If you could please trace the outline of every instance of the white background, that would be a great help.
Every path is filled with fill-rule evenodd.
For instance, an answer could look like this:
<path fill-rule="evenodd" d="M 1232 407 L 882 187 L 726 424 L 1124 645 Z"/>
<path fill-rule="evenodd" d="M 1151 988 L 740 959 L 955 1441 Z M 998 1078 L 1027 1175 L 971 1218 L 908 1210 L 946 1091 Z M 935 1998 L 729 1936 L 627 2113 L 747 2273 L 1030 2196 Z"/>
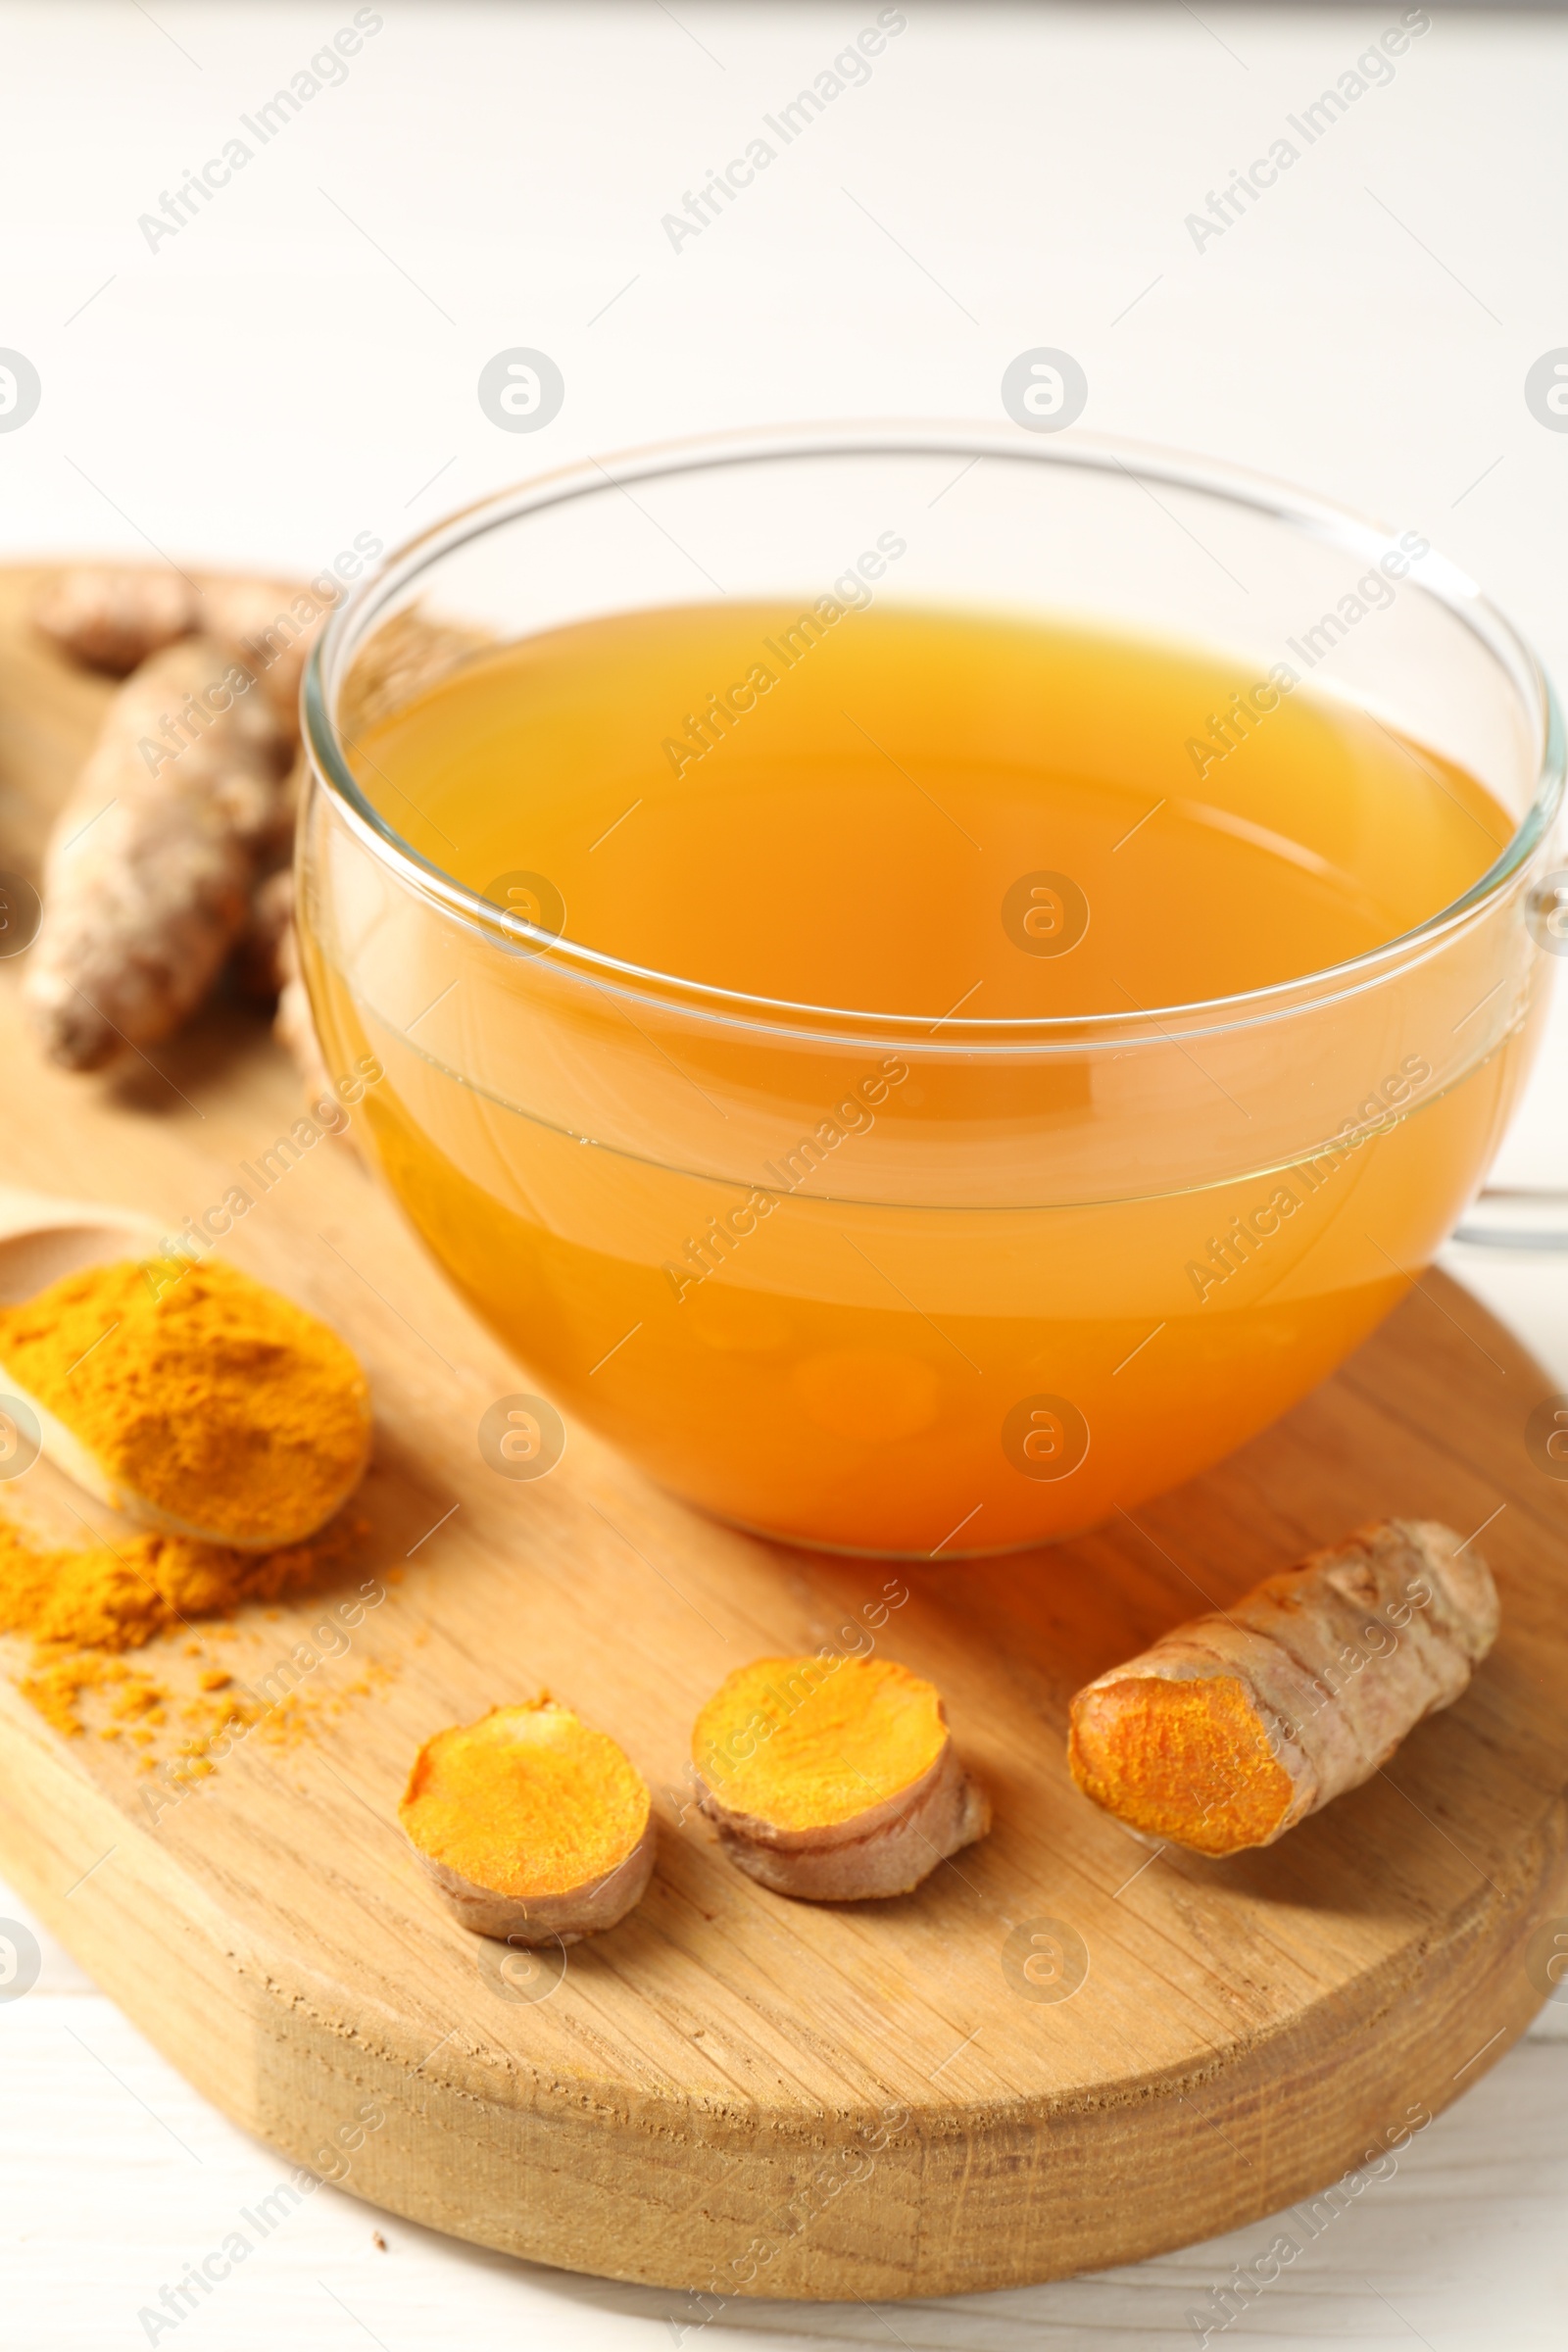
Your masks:
<path fill-rule="evenodd" d="M 1508 609 L 1559 677 L 1568 675 L 1568 438 L 1537 423 L 1522 397 L 1527 367 L 1568 339 L 1562 201 L 1568 25 L 1558 15 L 1434 9 L 1432 26 L 1242 220 L 1199 252 L 1183 222 L 1405 12 L 1377 8 L 904 7 L 907 27 L 714 224 L 674 252 L 661 221 L 877 17 L 877 7 L 381 5 L 382 29 L 188 224 L 151 249 L 138 220 L 213 155 L 355 15 L 352 5 L 0 6 L 1 346 L 24 352 L 43 379 L 38 414 L 0 440 L 0 558 L 108 552 L 315 571 L 364 530 L 391 544 L 488 488 L 582 456 L 728 424 L 884 415 L 997 417 L 1002 369 L 1023 348 L 1065 347 L 1088 373 L 1086 426 L 1218 455 L 1298 481 L 1425 533 Z M 279 2162 L 217 2118 L 56 1955 L 37 1991 L 0 2009 L 0 2192 L 8 2337 L 28 2347 L 142 2344 L 135 2312 L 273 2183 Z M 1548 2348 L 1568 2340 L 1568 2047 L 1532 2040 L 1478 2084 L 1222 2342 L 1274 2347 L 1381 2342 Z M 175 2333 L 183 2348 L 524 2343 L 654 2347 L 677 2298 L 534 2272 L 389 2222 L 378 2253 L 368 2212 L 326 2187 Z M 941 2306 L 735 2307 L 688 2344 L 718 2352 L 750 2335 L 940 2347 L 1195 2341 L 1184 2313 L 1269 2236 L 1266 2228 L 1109 2278 Z M 1568 1385 L 1566 1262 L 1455 1253 Z M 514 345 L 548 351 L 566 379 L 561 415 L 533 436 L 500 432 L 474 395 L 482 364 Z M 1561 1025 L 1501 1172 L 1516 1183 L 1562 1181 L 1568 1037 Z"/>

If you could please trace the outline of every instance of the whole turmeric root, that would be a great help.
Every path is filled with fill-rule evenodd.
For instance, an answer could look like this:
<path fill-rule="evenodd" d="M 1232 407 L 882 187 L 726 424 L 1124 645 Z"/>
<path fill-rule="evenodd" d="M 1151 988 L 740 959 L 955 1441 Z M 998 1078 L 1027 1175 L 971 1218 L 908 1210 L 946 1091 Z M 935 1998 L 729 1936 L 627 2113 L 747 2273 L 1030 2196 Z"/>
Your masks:
<path fill-rule="evenodd" d="M 122 565 L 69 569 L 56 578 L 33 611 L 37 628 L 75 660 L 129 678 L 107 718 L 103 739 L 57 829 L 45 876 L 45 909 L 26 996 L 50 1056 L 79 1070 L 99 1067 L 124 1043 L 142 1047 L 168 1035 L 198 1006 L 233 950 L 232 977 L 242 996 L 276 1001 L 275 1030 L 317 1100 L 327 1084 L 299 964 L 287 861 L 304 761 L 280 784 L 273 773 L 298 746 L 300 678 L 319 621 L 344 593 L 334 573 L 305 584 Z M 339 716 L 350 734 L 403 704 L 492 641 L 487 632 L 407 612 L 394 616 L 360 653 Z"/>
<path fill-rule="evenodd" d="M 63 572 L 40 597 L 32 617 L 40 632 L 75 660 L 118 676 L 127 675 L 152 656 L 188 637 L 201 634 L 220 640 L 262 685 L 280 731 L 291 744 L 299 741 L 298 707 L 301 677 L 318 622 L 344 591 L 329 573 L 312 587 L 278 579 L 200 575 L 137 565 L 79 566 Z"/>
<path fill-rule="evenodd" d="M 57 646 L 86 665 L 123 677 L 153 654 L 198 630 L 200 591 L 186 575 L 173 569 L 154 570 L 144 566 L 83 566 L 62 572 L 42 594 L 33 612 L 35 626 Z"/>
<path fill-rule="evenodd" d="M 28 962 L 24 994 L 28 1012 L 50 1057 L 76 1070 L 101 1067 L 127 1046 L 144 1047 L 171 1035 L 204 999 L 246 922 L 257 872 L 286 839 L 291 815 L 283 788 L 289 754 L 270 706 L 220 641 L 201 637 L 179 641 L 144 662 L 110 704 L 102 734 L 54 831 L 44 867 L 42 920 Z M 171 718 L 184 747 L 171 751 Z"/>
<path fill-rule="evenodd" d="M 1141 1655 L 1089 1683 L 1071 1701 L 1069 1764 L 1079 1788 L 1137 1832 L 1216 1857 L 1272 1842 L 1306 1816 L 1374 1775 L 1419 1720 L 1458 1698 L 1496 1636 L 1499 1603 L 1489 1568 L 1439 1523 L 1394 1520 L 1366 1526 L 1343 1544 L 1265 1581 L 1226 1610 L 1179 1626 Z"/>

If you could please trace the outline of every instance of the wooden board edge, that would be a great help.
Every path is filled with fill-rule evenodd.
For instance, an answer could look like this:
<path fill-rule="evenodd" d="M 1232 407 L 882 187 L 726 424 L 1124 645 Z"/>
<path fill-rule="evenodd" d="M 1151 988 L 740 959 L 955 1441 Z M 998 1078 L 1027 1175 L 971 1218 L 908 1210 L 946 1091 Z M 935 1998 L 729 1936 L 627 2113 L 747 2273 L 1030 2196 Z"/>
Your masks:
<path fill-rule="evenodd" d="M 638 2107 L 586 2081 L 508 2098 L 479 2048 L 461 2035 L 416 2058 L 390 2011 L 383 2044 L 342 2022 L 355 2000 L 279 1953 L 238 1947 L 220 1913 L 167 1851 L 105 1800 L 42 1725 L 36 1735 L 0 1710 L 0 1762 L 14 1799 L 0 1837 L 0 1863 L 26 1901 L 163 2054 L 234 2123 L 369 2204 L 527 2261 L 686 2295 L 887 2300 L 1014 2287 L 1147 2258 L 1247 2225 L 1331 2191 L 1419 2110 L 1435 2117 L 1505 2053 L 1541 2005 L 1520 1962 L 1529 1927 L 1568 1906 L 1568 1797 L 1547 1805 L 1531 1850 L 1510 1855 L 1504 1881 L 1468 1894 L 1425 1952 L 1419 1977 L 1394 1959 L 1376 1982 L 1329 1997 L 1275 2032 L 1216 2050 L 1213 2066 L 1138 2080 L 1119 2102 L 930 2117 L 906 2139 L 896 2120 L 879 2149 L 825 2114 L 815 2133 L 741 2110 L 690 2109 L 674 2129 L 664 2100 Z M 116 1901 L 116 1866 L 133 1874 L 136 1905 Z"/>

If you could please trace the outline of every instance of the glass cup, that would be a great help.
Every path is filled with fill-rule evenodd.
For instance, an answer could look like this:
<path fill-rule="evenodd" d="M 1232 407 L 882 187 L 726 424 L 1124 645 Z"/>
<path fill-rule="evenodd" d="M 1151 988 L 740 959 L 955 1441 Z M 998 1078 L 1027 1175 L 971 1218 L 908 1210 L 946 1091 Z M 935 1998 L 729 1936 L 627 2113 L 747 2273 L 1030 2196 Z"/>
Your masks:
<path fill-rule="evenodd" d="M 1562 726 L 1544 673 L 1510 625 L 1427 543 L 1226 466 L 1084 438 L 913 424 L 730 438 L 576 466 L 491 499 L 420 536 L 335 611 L 311 663 L 304 700 L 312 780 L 301 835 L 302 949 L 322 1049 L 333 1076 L 372 1067 L 361 1130 L 403 1210 L 455 1285 L 566 1420 L 579 1416 L 691 1502 L 770 1537 L 847 1551 L 958 1557 L 1065 1538 L 1194 1475 L 1262 1428 L 1337 1366 L 1410 1286 L 1481 1181 L 1530 1063 L 1551 968 L 1533 909 L 1562 791 Z M 1249 697 L 1280 662 L 1474 774 L 1516 824 L 1507 848 L 1458 901 L 1381 949 L 1305 978 L 1221 1001 L 1057 1019 L 917 1018 L 745 997 L 579 943 L 549 875 L 520 873 L 494 904 L 413 851 L 355 780 L 352 731 L 422 680 L 409 648 L 428 622 L 514 641 L 595 616 L 691 603 L 695 594 L 810 602 L 889 534 L 906 550 L 877 593 L 910 607 L 1054 616 L 1221 655 Z"/>

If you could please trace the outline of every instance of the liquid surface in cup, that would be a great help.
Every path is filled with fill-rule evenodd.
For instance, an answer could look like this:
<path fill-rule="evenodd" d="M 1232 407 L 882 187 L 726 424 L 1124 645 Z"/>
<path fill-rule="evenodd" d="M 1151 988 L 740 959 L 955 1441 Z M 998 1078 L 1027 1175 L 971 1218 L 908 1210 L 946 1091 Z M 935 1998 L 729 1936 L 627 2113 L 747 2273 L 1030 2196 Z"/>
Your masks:
<path fill-rule="evenodd" d="M 366 792 L 418 851 L 480 893 L 622 962 L 756 996 L 863 1011 L 1023 1019 L 1204 1002 L 1320 970 L 1393 939 L 1450 903 L 1492 863 L 1513 827 L 1476 781 L 1350 708 L 1298 689 L 1247 699 L 1255 675 L 1162 648 L 1020 621 L 871 608 L 829 622 L 786 610 L 704 607 L 625 614 L 539 637 L 483 660 L 363 741 L 360 766 Z"/>
<path fill-rule="evenodd" d="M 363 1113 L 391 1185 L 447 1272 L 565 1414 L 595 1424 L 673 1490 L 757 1529 L 848 1548 L 956 1555 L 1073 1533 L 1184 1479 L 1260 1429 L 1329 1372 L 1408 1288 L 1485 1166 L 1523 1072 L 1532 1006 L 1522 997 L 1499 1033 L 1483 949 L 1421 965 L 1391 995 L 1349 998 L 1305 1027 L 1151 1039 L 1132 1055 L 932 1059 L 955 1019 L 1118 1013 L 1222 998 L 1319 970 L 1392 940 L 1448 905 L 1489 868 L 1513 827 L 1479 781 L 1303 681 L 1254 696 L 1255 673 L 1193 654 L 1032 622 L 874 608 L 803 628 L 799 612 L 714 606 L 598 620 L 484 656 L 363 736 L 351 755 L 368 795 L 417 851 L 521 918 L 511 955 L 364 863 L 318 879 L 310 974 L 332 1067 L 370 1053 L 385 1069 Z M 914 1039 L 825 1046 L 712 1024 L 554 974 L 546 937 L 556 931 L 631 964 L 793 1003 L 922 1017 Z"/>

